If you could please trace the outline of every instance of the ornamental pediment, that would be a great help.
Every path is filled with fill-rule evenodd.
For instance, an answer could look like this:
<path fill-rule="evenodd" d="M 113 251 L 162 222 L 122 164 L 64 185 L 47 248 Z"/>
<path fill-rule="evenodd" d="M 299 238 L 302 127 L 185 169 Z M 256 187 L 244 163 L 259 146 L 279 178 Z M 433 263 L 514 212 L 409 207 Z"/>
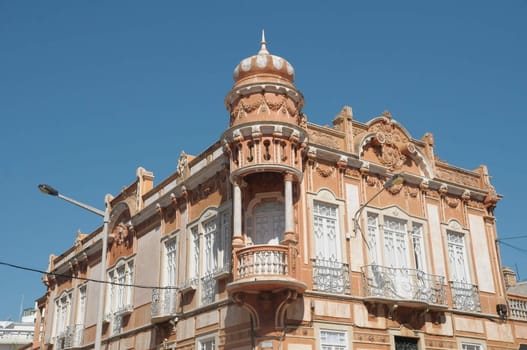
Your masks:
<path fill-rule="evenodd" d="M 386 112 L 380 117 L 374 119 L 368 123 L 366 131 L 356 136 L 355 147 L 360 158 L 366 160 L 379 163 L 393 172 L 410 171 L 429 178 L 433 178 L 433 168 L 419 142 L 412 139 L 406 130 L 398 123 L 392 119 L 390 113 Z"/>

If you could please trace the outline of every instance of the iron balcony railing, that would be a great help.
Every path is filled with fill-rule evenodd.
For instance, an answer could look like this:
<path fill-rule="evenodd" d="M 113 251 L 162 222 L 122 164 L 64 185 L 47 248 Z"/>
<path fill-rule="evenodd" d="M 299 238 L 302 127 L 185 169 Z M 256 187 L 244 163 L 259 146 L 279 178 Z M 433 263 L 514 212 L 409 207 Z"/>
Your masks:
<path fill-rule="evenodd" d="M 350 294 L 350 287 L 349 268 L 348 264 L 337 261 L 313 258 L 311 259 L 313 268 L 313 290 L 339 294 Z"/>
<path fill-rule="evenodd" d="M 288 275 L 288 246 L 272 245 L 256 245 L 240 249 L 236 254 L 237 260 L 237 280 L 254 276 L 267 275 L 280 275 L 284 276 Z"/>
<path fill-rule="evenodd" d="M 527 320 L 527 300 L 522 299 L 510 298 L 509 299 L 509 303 L 510 313 L 511 317 L 524 320 Z"/>
<path fill-rule="evenodd" d="M 68 326 L 66 329 L 64 343 L 64 349 L 71 349 L 80 347 L 82 345 L 83 337 L 84 325 L 82 324 L 76 324 L 72 326 Z"/>
<path fill-rule="evenodd" d="M 450 285 L 451 289 L 453 307 L 460 310 L 480 312 L 481 308 L 479 296 L 479 290 L 477 286 L 466 282 L 450 281 Z"/>
<path fill-rule="evenodd" d="M 217 281 L 214 277 L 213 273 L 209 273 L 202 277 L 201 278 L 201 304 L 204 305 L 214 303 L 217 291 Z"/>
<path fill-rule="evenodd" d="M 396 301 L 403 301 L 423 303 L 429 305 L 446 306 L 446 296 L 445 277 L 426 273 L 420 270 L 408 268 L 395 268 L 377 265 L 368 265 L 362 267 L 364 295 L 365 297 L 386 299 Z"/>
<path fill-rule="evenodd" d="M 178 289 L 160 289 L 156 288 L 152 290 L 152 295 L 151 314 L 152 318 L 160 317 L 169 316 L 176 314 Z"/>

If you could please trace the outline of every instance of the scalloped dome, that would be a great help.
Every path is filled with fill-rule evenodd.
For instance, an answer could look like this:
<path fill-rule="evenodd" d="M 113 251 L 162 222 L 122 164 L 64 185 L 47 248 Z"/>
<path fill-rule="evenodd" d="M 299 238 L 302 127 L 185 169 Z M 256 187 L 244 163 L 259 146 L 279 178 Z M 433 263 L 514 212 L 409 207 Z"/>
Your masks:
<path fill-rule="evenodd" d="M 268 76 L 275 77 L 279 81 L 283 79 L 290 83 L 294 83 L 294 69 L 288 61 L 281 57 L 270 54 L 267 48 L 264 34 L 262 34 L 261 48 L 257 54 L 242 60 L 234 69 L 233 76 L 235 83 L 237 83 L 248 78 L 256 76 Z"/>

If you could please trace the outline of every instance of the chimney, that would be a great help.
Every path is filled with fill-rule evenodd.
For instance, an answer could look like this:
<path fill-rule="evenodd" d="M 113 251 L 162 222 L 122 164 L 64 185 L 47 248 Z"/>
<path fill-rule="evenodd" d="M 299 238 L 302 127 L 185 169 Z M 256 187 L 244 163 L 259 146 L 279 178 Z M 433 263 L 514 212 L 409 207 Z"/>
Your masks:
<path fill-rule="evenodd" d="M 510 287 L 515 285 L 516 283 L 516 276 L 515 271 L 508 267 L 504 267 L 502 270 L 503 276 L 504 276 L 505 284 L 507 289 Z"/>

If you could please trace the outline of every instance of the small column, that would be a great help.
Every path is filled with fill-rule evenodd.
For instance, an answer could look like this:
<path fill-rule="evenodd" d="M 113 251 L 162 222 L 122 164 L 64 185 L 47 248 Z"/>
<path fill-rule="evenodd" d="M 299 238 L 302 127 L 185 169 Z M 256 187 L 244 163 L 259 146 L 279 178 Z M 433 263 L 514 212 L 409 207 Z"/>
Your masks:
<path fill-rule="evenodd" d="M 289 233 L 293 233 L 294 231 L 293 205 L 293 196 L 292 189 L 293 175 L 289 173 L 284 174 L 285 192 L 285 230 L 286 234 Z"/>
<path fill-rule="evenodd" d="M 234 249 L 242 247 L 244 243 L 242 235 L 242 215 L 241 190 L 240 185 L 238 179 L 233 182 L 233 233 L 232 243 Z"/>

